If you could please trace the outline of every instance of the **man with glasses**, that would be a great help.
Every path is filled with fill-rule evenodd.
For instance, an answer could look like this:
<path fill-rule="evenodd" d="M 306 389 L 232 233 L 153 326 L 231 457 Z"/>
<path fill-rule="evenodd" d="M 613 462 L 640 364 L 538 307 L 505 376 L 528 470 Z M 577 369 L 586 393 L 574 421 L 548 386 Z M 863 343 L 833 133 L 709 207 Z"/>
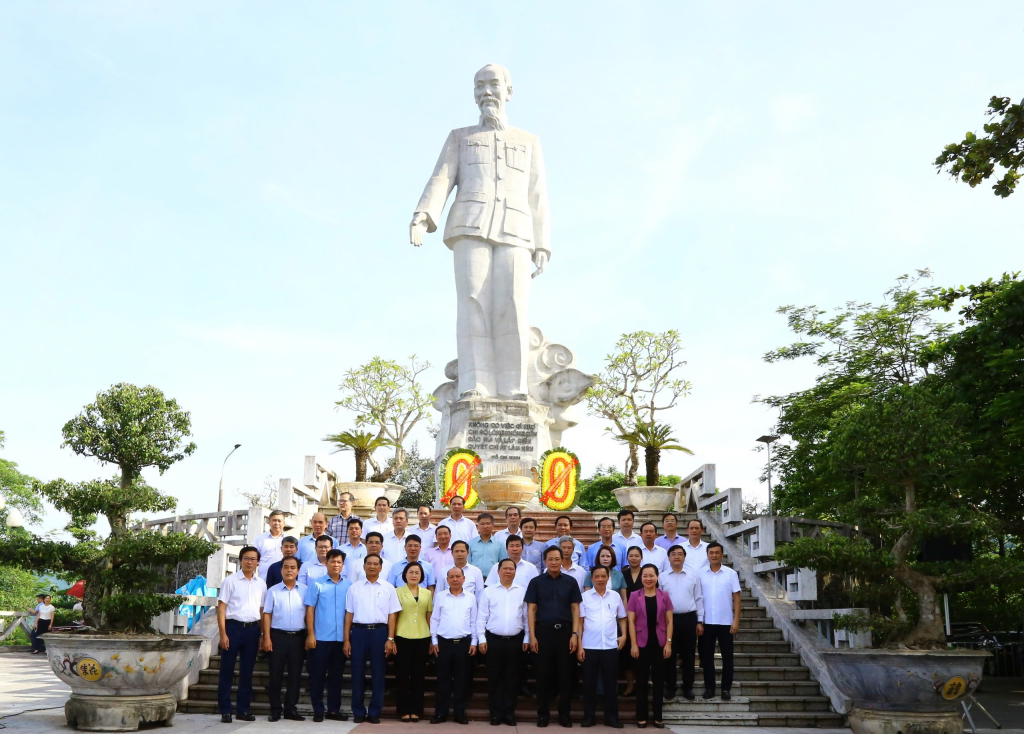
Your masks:
<path fill-rule="evenodd" d="M 220 588 L 217 612 L 221 653 L 218 687 L 218 699 L 222 723 L 231 723 L 231 696 L 236 660 L 239 660 L 239 677 L 237 691 L 237 720 L 254 722 L 255 718 L 250 712 L 253 673 L 261 641 L 260 623 L 267 587 L 257 571 L 260 561 L 260 554 L 257 548 L 245 545 L 239 552 L 240 570 L 224 579 Z"/>
<path fill-rule="evenodd" d="M 348 492 L 341 492 L 338 497 L 337 504 L 339 512 L 335 517 L 331 518 L 327 526 L 327 534 L 339 540 L 347 538 L 348 534 L 347 530 L 349 522 L 353 520 L 362 520 L 358 515 L 353 514 L 352 509 L 355 496 Z"/>

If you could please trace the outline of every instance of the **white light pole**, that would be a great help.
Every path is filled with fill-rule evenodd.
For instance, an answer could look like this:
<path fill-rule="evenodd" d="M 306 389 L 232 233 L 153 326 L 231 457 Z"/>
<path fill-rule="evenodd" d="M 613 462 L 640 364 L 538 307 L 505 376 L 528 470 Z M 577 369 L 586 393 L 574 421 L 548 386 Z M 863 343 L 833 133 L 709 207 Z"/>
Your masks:
<path fill-rule="evenodd" d="M 217 511 L 221 512 L 223 508 L 224 484 L 224 468 L 228 459 L 242 444 L 235 444 L 231 452 L 226 456 L 222 465 L 222 472 L 220 480 Z"/>
<path fill-rule="evenodd" d="M 767 472 L 769 503 L 769 516 L 773 516 L 773 504 L 771 480 L 771 459 L 770 446 L 772 442 L 778 440 L 779 436 L 777 435 L 763 435 L 757 439 L 757 441 L 765 444 L 768 451 L 768 468 Z"/>

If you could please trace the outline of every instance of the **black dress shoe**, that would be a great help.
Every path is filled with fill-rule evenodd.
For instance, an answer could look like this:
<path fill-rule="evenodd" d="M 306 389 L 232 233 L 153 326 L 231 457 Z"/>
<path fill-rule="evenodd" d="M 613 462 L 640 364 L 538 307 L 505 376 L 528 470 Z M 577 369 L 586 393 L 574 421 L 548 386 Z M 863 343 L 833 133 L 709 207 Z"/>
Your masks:
<path fill-rule="evenodd" d="M 247 712 L 248 713 L 240 713 L 235 716 L 236 720 L 251 722 L 256 720 L 252 714 Z"/>
<path fill-rule="evenodd" d="M 271 714 L 268 718 L 268 721 L 273 722 L 279 721 L 282 715 L 278 714 L 274 713 L 275 714 Z"/>
<path fill-rule="evenodd" d="M 714 691 L 705 690 L 702 696 L 703 699 L 706 700 L 714 698 L 716 694 L 715 693 Z"/>
<path fill-rule="evenodd" d="M 295 711 L 284 714 L 283 718 L 287 720 L 300 721 L 305 721 L 305 717 L 299 714 Z"/>
<path fill-rule="evenodd" d="M 685 699 L 690 701 L 695 700 L 695 696 L 692 690 L 684 690 L 682 695 Z"/>
<path fill-rule="evenodd" d="M 364 716 L 354 716 L 353 718 L 353 722 L 357 724 L 363 723 L 366 719 L 366 717 Z"/>
<path fill-rule="evenodd" d="M 441 724 L 446 722 L 446 717 L 443 717 L 435 715 L 430 719 L 430 724 Z"/>
<path fill-rule="evenodd" d="M 339 712 L 327 712 L 326 717 L 328 720 L 345 721 L 349 720 L 347 715 Z"/>
<path fill-rule="evenodd" d="M 538 718 L 536 726 L 540 728 L 544 728 L 548 726 L 549 722 L 549 718 Z"/>
<path fill-rule="evenodd" d="M 624 728 L 624 725 L 618 721 L 612 722 L 605 722 L 605 727 L 620 729 Z"/>
<path fill-rule="evenodd" d="M 726 701 L 731 700 L 731 692 L 727 690 L 723 690 L 721 694 L 721 698 Z"/>
<path fill-rule="evenodd" d="M 652 723 L 653 727 L 661 729 L 665 729 L 665 724 L 662 722 L 657 722 L 657 721 Z"/>
<path fill-rule="evenodd" d="M 668 701 L 672 701 L 675 697 L 675 691 L 666 689 L 664 692 L 663 700 Z"/>
<path fill-rule="evenodd" d="M 638 722 L 637 724 L 637 728 L 643 729 L 647 728 L 647 723 L 645 722 L 642 723 Z"/>
<path fill-rule="evenodd" d="M 572 723 L 570 719 L 564 719 L 560 718 L 559 721 L 560 726 L 567 728 L 571 728 L 572 727 Z"/>
<path fill-rule="evenodd" d="M 313 721 L 316 722 L 323 722 L 324 720 L 324 714 L 321 712 L 315 712 L 313 716 Z"/>
<path fill-rule="evenodd" d="M 514 716 L 510 714 L 505 717 L 503 723 L 508 726 L 516 726 L 517 724 L 516 720 Z"/>
<path fill-rule="evenodd" d="M 221 723 L 232 723 L 232 716 L 229 714 L 222 714 L 221 719 Z"/>
<path fill-rule="evenodd" d="M 468 717 L 464 715 L 458 716 L 453 717 L 453 721 L 458 724 L 463 725 L 468 725 L 469 721 Z"/>
<path fill-rule="evenodd" d="M 582 728 L 590 728 L 595 726 L 595 721 L 591 719 L 584 719 L 581 724 Z"/>
<path fill-rule="evenodd" d="M 492 717 L 490 721 L 490 725 L 493 726 L 497 726 L 501 725 L 502 721 L 501 718 L 497 717 Z"/>
<path fill-rule="evenodd" d="M 373 724 L 379 724 L 381 719 L 377 716 L 368 716 L 366 720 L 367 720 L 368 723 Z"/>

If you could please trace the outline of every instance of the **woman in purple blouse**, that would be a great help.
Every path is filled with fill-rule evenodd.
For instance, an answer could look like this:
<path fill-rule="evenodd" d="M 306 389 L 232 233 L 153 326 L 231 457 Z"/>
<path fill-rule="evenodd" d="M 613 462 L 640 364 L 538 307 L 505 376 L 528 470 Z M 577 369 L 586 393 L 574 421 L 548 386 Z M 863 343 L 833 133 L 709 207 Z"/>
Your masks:
<path fill-rule="evenodd" d="M 654 727 L 663 729 L 662 710 L 664 687 L 664 660 L 672 656 L 673 604 L 668 593 L 658 588 L 658 568 L 653 564 L 645 564 L 641 572 L 642 588 L 631 593 L 627 605 L 628 624 L 631 641 L 631 655 L 635 661 L 636 691 L 636 721 L 638 728 L 646 728 L 648 711 L 648 679 L 653 678 L 653 703 Z"/>

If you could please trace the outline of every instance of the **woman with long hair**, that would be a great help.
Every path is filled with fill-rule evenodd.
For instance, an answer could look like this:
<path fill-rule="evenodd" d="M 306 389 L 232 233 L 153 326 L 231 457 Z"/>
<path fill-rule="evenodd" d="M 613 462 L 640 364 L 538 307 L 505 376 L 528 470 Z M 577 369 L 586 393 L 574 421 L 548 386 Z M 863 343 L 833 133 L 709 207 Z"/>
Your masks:
<path fill-rule="evenodd" d="M 643 588 L 641 576 L 642 557 L 642 549 L 638 546 L 632 546 L 627 549 L 627 565 L 622 572 L 626 604 L 632 593 Z M 627 644 L 623 649 L 620 664 L 621 669 L 625 670 L 626 686 L 624 696 L 631 696 L 634 691 L 634 662 L 630 654 L 630 645 Z"/>
<path fill-rule="evenodd" d="M 631 645 L 631 656 L 634 660 L 636 680 L 636 721 L 638 728 L 646 728 L 648 719 L 648 679 L 653 683 L 653 725 L 657 728 L 665 728 L 662 720 L 665 662 L 671 655 L 673 626 L 673 605 L 670 595 L 658 587 L 658 568 L 653 564 L 645 564 L 641 571 L 642 589 L 632 592 L 627 603 L 627 614 Z"/>
<path fill-rule="evenodd" d="M 597 552 L 595 567 L 605 567 L 610 568 L 610 577 L 607 584 L 607 588 L 618 593 L 622 599 L 624 606 L 628 599 L 626 592 L 626 587 L 624 578 L 622 573 L 619 569 L 614 548 L 604 547 Z M 594 587 L 590 575 L 590 570 L 588 569 L 585 576 L 584 585 L 584 590 Z"/>
<path fill-rule="evenodd" d="M 430 645 L 429 621 L 433 607 L 431 590 L 419 585 L 423 580 L 424 574 L 421 564 L 417 561 L 412 561 L 403 569 L 402 579 L 405 583 L 397 589 L 397 595 L 402 607 L 397 619 L 395 644 L 397 649 L 395 669 L 396 673 L 397 711 L 403 723 L 418 722 L 423 715 L 425 669 L 428 658 Z"/>

